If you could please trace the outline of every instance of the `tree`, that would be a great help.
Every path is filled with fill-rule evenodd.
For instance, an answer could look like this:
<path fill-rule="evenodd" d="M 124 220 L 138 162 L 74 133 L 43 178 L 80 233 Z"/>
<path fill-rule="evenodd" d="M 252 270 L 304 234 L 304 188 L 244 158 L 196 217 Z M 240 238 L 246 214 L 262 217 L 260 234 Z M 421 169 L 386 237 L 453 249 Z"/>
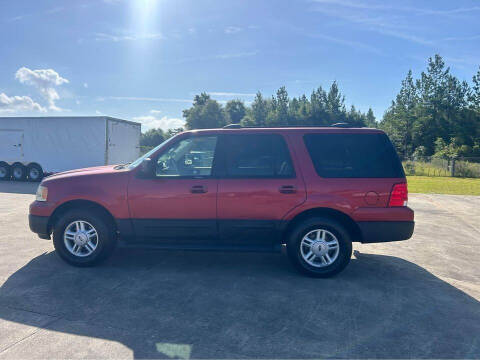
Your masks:
<path fill-rule="evenodd" d="M 329 124 L 340 122 L 344 122 L 346 118 L 346 111 L 344 101 L 344 96 L 340 92 L 336 81 L 334 81 L 331 86 L 327 95 L 326 102 L 326 109 L 329 116 Z"/>
<path fill-rule="evenodd" d="M 260 91 L 256 93 L 256 95 L 251 107 L 251 109 L 252 119 L 256 126 L 265 126 L 268 113 L 268 103 L 263 97 Z"/>
<path fill-rule="evenodd" d="M 244 103 L 240 100 L 231 100 L 227 102 L 225 109 L 227 121 L 229 123 L 233 123 L 238 124 L 244 117 L 246 113 L 246 109 Z"/>
<path fill-rule="evenodd" d="M 165 133 L 159 128 L 155 129 L 151 129 L 146 132 L 141 134 L 140 141 L 140 146 L 154 147 L 162 143 L 166 138 Z"/>
<path fill-rule="evenodd" d="M 225 118 L 223 110 L 220 104 L 216 101 L 210 98 L 209 94 L 204 93 L 195 96 L 193 105 L 190 109 L 183 110 L 183 116 L 186 120 L 186 125 L 188 129 L 193 129 L 216 128 L 223 127 L 225 124 Z"/>
<path fill-rule="evenodd" d="M 370 107 L 366 115 L 365 124 L 368 127 L 372 128 L 376 128 L 377 126 L 376 118 L 375 117 L 372 109 Z"/>
<path fill-rule="evenodd" d="M 473 76 L 472 81 L 473 82 L 472 91 L 470 94 L 470 99 L 471 105 L 473 109 L 480 112 L 480 65 L 477 73 Z"/>
<path fill-rule="evenodd" d="M 457 154 L 463 156 L 475 156 L 480 145 L 480 115 L 478 109 L 478 101 L 480 97 L 480 70 L 473 78 L 473 85 L 472 89 L 466 81 L 461 81 L 451 74 L 443 59 L 436 54 L 433 58 L 429 58 L 426 71 L 422 72 L 420 78 L 415 81 L 410 71 L 402 82 L 402 87 L 389 109 L 385 113 L 380 125 L 390 136 L 402 157 L 408 157 L 419 153 L 418 148 L 426 156 L 436 155 L 445 157 L 445 154 Z"/>

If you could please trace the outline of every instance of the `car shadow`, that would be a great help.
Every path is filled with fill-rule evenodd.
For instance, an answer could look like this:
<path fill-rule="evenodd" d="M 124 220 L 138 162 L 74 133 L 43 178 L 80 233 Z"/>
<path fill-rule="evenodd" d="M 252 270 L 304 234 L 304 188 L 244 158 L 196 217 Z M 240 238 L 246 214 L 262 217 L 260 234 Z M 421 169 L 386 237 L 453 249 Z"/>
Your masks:
<path fill-rule="evenodd" d="M 4 193 L 25 194 L 35 194 L 39 183 L 35 182 L 28 182 L 8 181 L 0 181 L 0 193 Z"/>
<path fill-rule="evenodd" d="M 132 349 L 135 358 L 324 358 L 478 358 L 480 354 L 480 302 L 415 264 L 397 257 L 356 252 L 349 266 L 342 274 L 330 279 L 316 279 L 299 275 L 288 263 L 286 257 L 279 254 L 253 254 L 243 253 L 129 250 L 121 249 L 104 265 L 94 268 L 74 268 L 62 263 L 52 251 L 36 257 L 8 278 L 0 289 L 0 318 L 16 323 L 37 326 L 61 333 L 116 341 Z M 49 316 L 43 324 L 37 315 Z M 49 357 L 47 353 L 39 353 L 43 357 Z"/>

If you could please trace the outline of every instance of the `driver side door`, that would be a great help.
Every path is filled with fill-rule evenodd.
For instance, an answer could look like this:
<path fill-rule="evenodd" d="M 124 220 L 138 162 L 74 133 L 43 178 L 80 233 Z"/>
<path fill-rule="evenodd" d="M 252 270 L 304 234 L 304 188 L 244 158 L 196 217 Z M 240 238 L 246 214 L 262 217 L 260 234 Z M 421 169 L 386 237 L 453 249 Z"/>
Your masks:
<path fill-rule="evenodd" d="M 214 173 L 215 156 L 218 140 L 217 135 L 191 135 L 179 139 L 151 160 L 155 163 L 155 173 L 152 178 L 133 177 L 129 185 L 128 192 L 129 205 L 132 221 L 136 235 L 138 241 L 156 242 L 174 245 L 187 244 L 198 245 L 202 243 L 214 243 L 217 237 L 216 212 L 217 180 Z"/>

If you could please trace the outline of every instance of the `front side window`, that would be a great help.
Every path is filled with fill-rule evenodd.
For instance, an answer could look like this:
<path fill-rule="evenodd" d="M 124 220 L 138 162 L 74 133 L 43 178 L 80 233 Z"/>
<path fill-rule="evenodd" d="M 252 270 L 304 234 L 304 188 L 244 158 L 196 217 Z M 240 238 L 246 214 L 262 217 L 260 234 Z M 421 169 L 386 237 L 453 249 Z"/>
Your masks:
<path fill-rule="evenodd" d="M 213 162 L 217 140 L 217 136 L 202 136 L 200 137 L 192 137 L 181 140 L 176 143 L 165 152 L 158 157 L 156 165 L 156 177 L 207 177 L 212 175 L 212 170 Z"/>
<path fill-rule="evenodd" d="M 250 135 L 227 135 L 225 144 L 226 155 L 226 162 L 225 171 L 227 177 L 240 178 L 286 178 L 295 176 L 294 170 L 287 145 L 281 135 L 273 134 L 268 135 L 260 134 L 254 134 Z"/>

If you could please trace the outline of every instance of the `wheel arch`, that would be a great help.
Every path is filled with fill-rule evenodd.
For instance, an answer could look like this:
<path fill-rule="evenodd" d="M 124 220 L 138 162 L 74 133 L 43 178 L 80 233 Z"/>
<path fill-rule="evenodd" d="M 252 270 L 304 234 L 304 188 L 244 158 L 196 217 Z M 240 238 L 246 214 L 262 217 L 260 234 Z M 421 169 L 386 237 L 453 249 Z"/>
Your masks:
<path fill-rule="evenodd" d="M 97 212 L 101 214 L 105 217 L 109 224 L 108 225 L 112 226 L 116 233 L 117 229 L 117 224 L 112 214 L 105 207 L 98 203 L 90 200 L 76 199 L 75 200 L 71 200 L 61 204 L 61 205 L 56 208 L 50 217 L 48 224 L 48 232 L 51 233 L 55 224 L 64 213 L 70 210 L 75 209 L 83 209 Z"/>
<path fill-rule="evenodd" d="M 353 242 L 362 242 L 362 234 L 360 229 L 358 225 L 350 216 L 338 210 L 330 208 L 322 207 L 317 207 L 306 210 L 298 214 L 292 219 L 288 222 L 282 232 L 282 243 L 286 243 L 288 236 L 293 229 L 300 223 L 306 219 L 313 217 L 324 217 L 335 220 L 345 226 L 351 237 Z"/>
<path fill-rule="evenodd" d="M 32 161 L 34 162 L 30 162 L 26 165 L 27 169 L 30 165 L 31 166 L 35 165 L 41 168 L 43 172 L 43 167 L 37 162 Z"/>

